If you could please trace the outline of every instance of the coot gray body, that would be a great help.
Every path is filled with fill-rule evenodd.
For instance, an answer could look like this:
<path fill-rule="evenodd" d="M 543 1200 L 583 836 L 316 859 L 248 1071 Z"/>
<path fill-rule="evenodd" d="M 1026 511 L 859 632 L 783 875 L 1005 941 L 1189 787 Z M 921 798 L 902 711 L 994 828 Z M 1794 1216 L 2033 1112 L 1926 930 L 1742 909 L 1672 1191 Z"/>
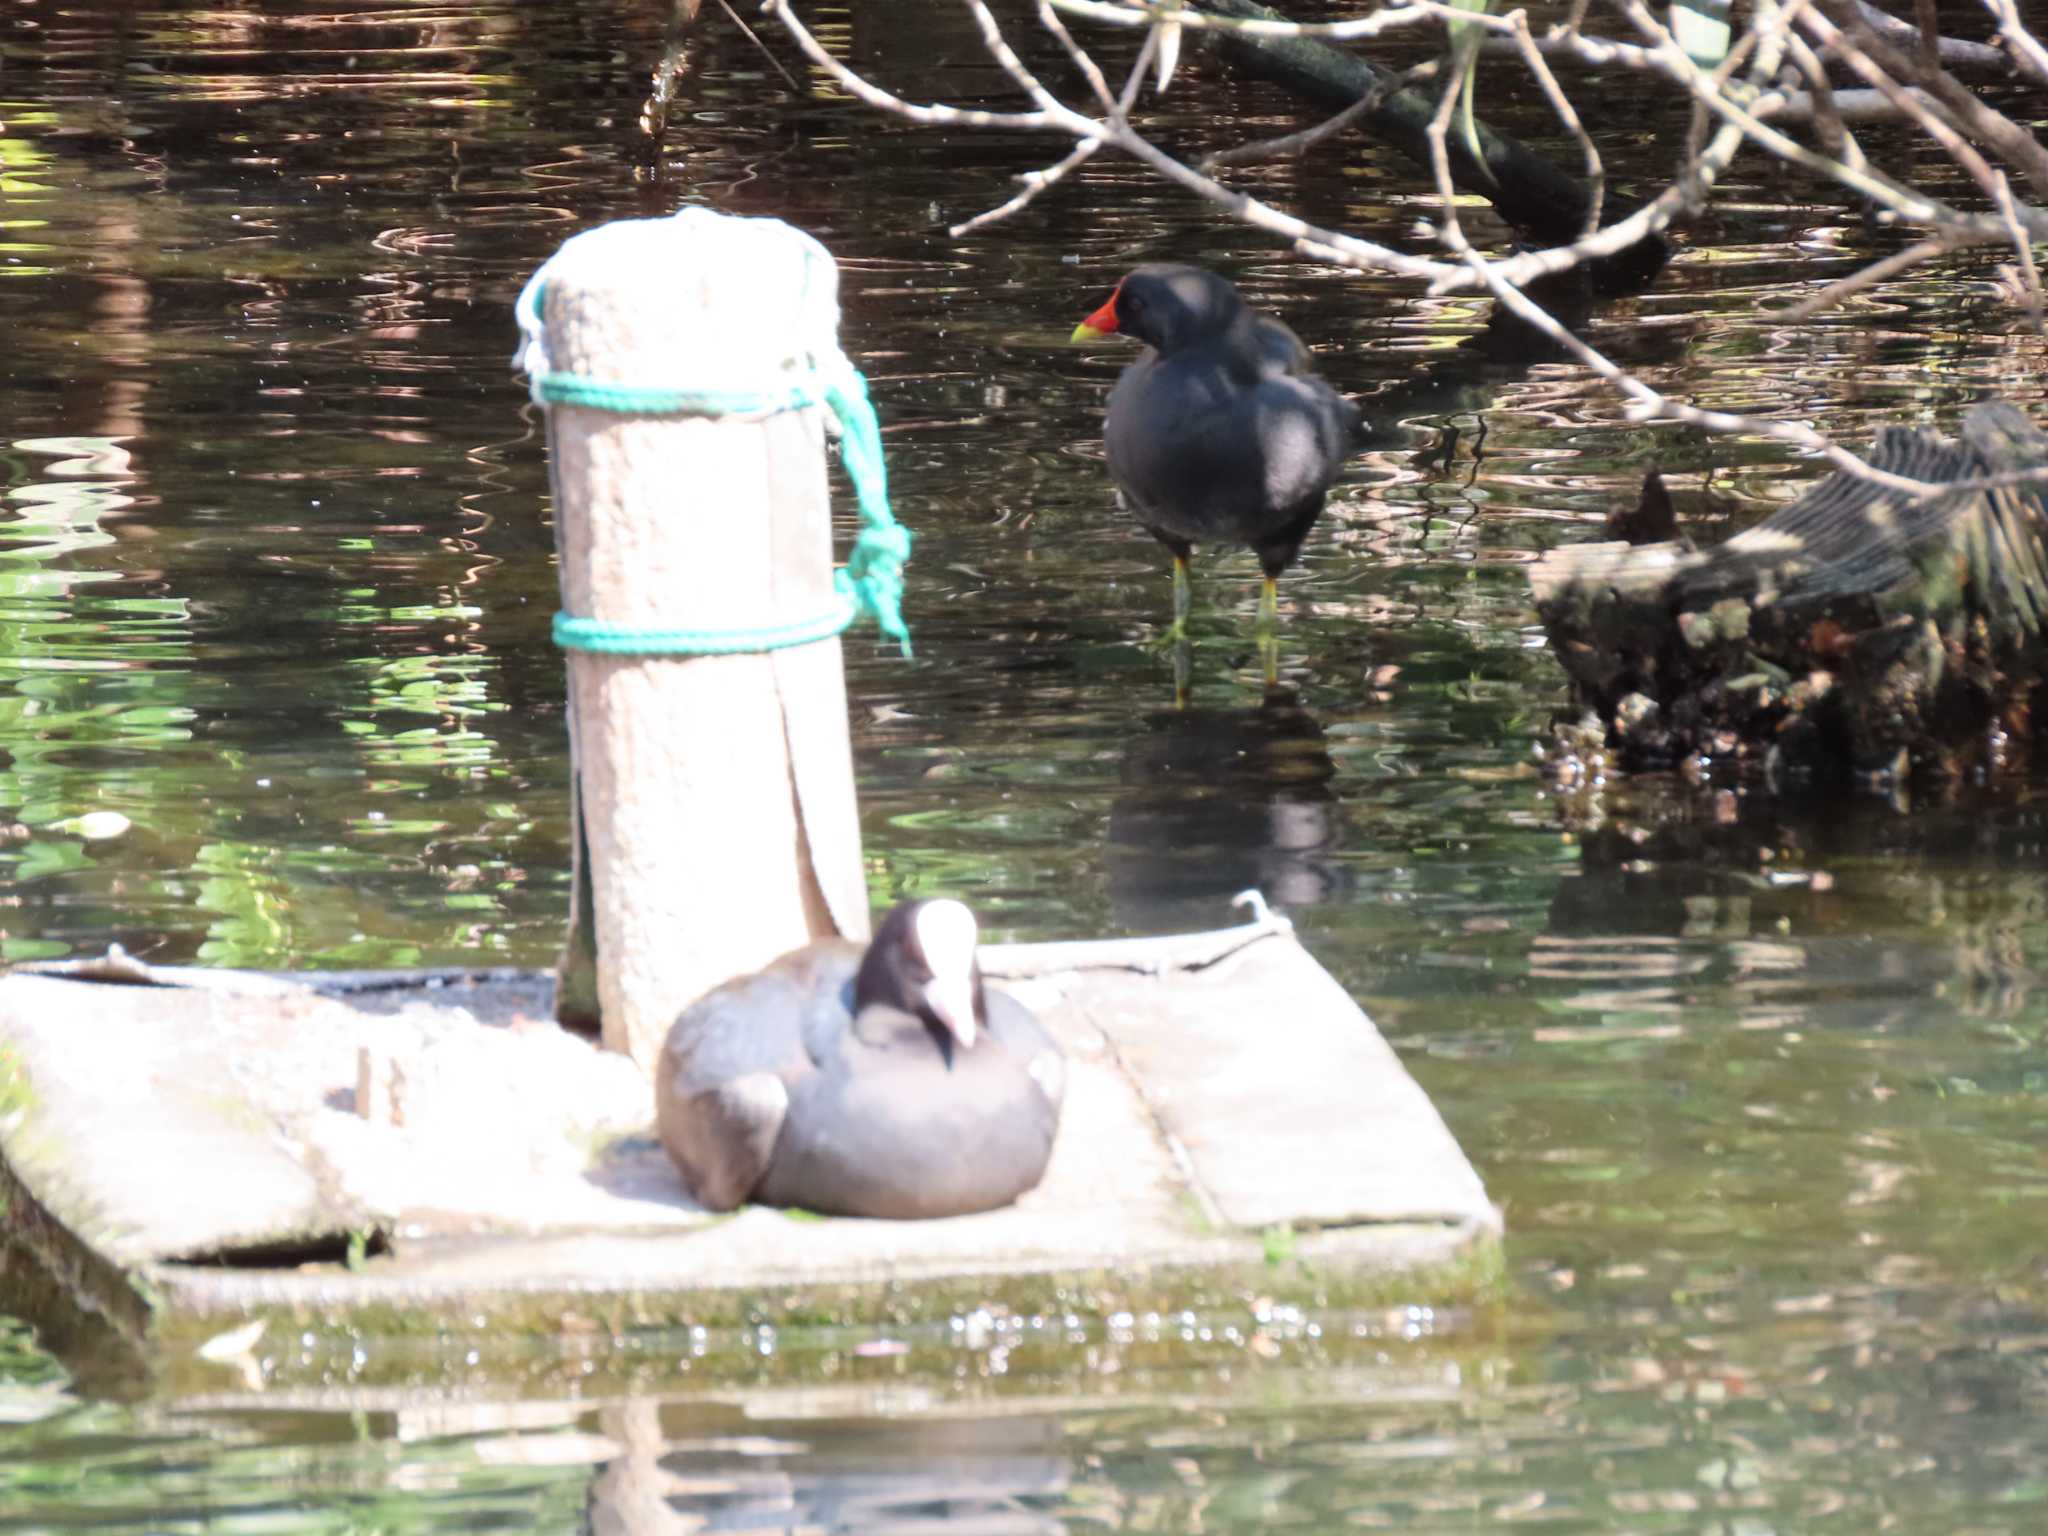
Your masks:
<path fill-rule="evenodd" d="M 1175 557 L 1176 619 L 1187 612 L 1186 564 L 1194 542 L 1238 542 L 1255 550 L 1265 577 L 1261 616 L 1271 619 L 1277 576 L 1294 561 L 1344 460 L 1358 447 L 1364 422 L 1360 409 L 1317 376 L 1308 350 L 1285 324 L 1249 309 L 1231 282 L 1206 270 L 1181 264 L 1147 264 L 1127 274 L 1109 300 L 1075 330 L 1076 340 L 1109 332 L 1131 336 L 1148 349 L 1120 375 L 1110 397 L 1104 431 L 1109 467 L 1129 510 Z"/>
<path fill-rule="evenodd" d="M 729 1210 L 746 1201 L 843 1215 L 918 1219 L 1002 1207 L 1038 1183 L 1050 1154 L 1064 1086 L 1064 1062 L 1049 1034 L 1020 1003 L 981 984 L 973 916 L 957 901 L 907 902 L 887 915 L 867 948 L 844 940 L 819 941 L 716 990 L 683 1013 L 666 1041 L 657 1082 L 657 1116 L 663 1144 L 695 1198 L 712 1210 Z"/>

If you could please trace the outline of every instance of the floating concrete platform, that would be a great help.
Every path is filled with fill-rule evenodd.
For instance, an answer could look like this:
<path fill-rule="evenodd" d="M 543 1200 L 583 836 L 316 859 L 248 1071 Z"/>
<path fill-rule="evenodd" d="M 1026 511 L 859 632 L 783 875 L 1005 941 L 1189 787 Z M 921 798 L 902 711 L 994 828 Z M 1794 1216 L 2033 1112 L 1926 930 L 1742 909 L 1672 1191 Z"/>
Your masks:
<path fill-rule="evenodd" d="M 126 957 L 20 969 L 0 982 L 0 1310 L 26 1318 L 89 1383 L 199 1391 L 213 1378 L 284 1389 L 321 1340 L 608 1332 L 688 1325 L 823 1323 L 883 1328 L 991 1310 L 996 1315 L 1153 1313 L 1279 1296 L 1299 1305 L 1468 1302 L 1498 1274 L 1499 1215 L 1438 1114 L 1361 1011 L 1276 917 L 1207 934 L 1130 941 L 986 947 L 984 969 L 1046 1018 L 1072 1062 L 1064 1120 L 1045 1181 L 1010 1210 L 922 1223 L 823 1219 L 758 1208 L 716 1217 L 690 1204 L 652 1132 L 652 1092 L 632 1064 L 553 1024 L 551 976 L 517 971 L 272 974 L 144 967 Z"/>

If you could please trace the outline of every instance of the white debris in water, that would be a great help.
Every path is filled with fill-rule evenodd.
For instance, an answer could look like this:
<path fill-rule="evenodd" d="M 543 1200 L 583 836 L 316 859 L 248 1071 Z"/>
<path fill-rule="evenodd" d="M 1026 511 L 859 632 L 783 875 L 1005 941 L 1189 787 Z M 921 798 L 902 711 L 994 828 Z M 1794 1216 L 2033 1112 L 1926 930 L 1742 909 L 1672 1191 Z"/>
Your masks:
<path fill-rule="evenodd" d="M 109 840 L 125 834 L 133 825 L 129 817 L 114 811 L 96 811 L 52 823 L 52 830 L 74 833 L 87 841 Z"/>

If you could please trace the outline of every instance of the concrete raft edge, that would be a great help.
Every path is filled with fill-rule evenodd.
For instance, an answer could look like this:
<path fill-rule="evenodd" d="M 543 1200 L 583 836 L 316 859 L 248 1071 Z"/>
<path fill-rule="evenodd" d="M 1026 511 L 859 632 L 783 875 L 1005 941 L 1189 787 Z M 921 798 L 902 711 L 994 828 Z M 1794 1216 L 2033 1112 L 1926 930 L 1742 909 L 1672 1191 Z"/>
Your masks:
<path fill-rule="evenodd" d="M 649 1107 L 611 1075 L 619 1058 L 576 1055 L 532 1018 L 550 978 L 531 972 L 269 974 L 163 970 L 145 988 L 21 973 L 0 980 L 0 1308 L 27 1319 L 81 1375 L 187 1384 L 227 1371 L 281 1382 L 331 1352 L 306 1344 L 335 1338 L 766 1325 L 899 1326 L 992 1307 L 1015 1314 L 1111 1315 L 1239 1305 L 1258 1295 L 1332 1308 L 1407 1301 L 1441 1308 L 1485 1298 L 1499 1288 L 1501 1219 L 1437 1113 L 1356 1005 L 1275 919 L 1210 935 L 991 949 L 989 968 L 1053 1021 L 1075 1067 L 1068 1119 L 1045 1185 L 1010 1210 L 931 1223 L 824 1221 L 753 1208 L 725 1220 L 690 1210 L 643 1126 Z M 505 1161 L 504 1148 L 412 1139 L 378 1176 L 377 1131 L 353 1120 L 357 1057 L 374 1047 L 412 1065 L 420 1114 L 455 1127 L 477 1098 L 518 1097 L 490 1073 L 532 1054 L 549 1085 L 597 1072 L 571 1094 L 611 1098 L 610 1123 L 578 1119 L 533 1157 L 534 1176 L 458 1211 L 464 1155 Z M 147 1229 L 163 1189 L 146 1181 L 194 1133 L 191 1107 L 150 1120 L 189 1068 L 207 1085 L 190 1193 L 198 1207 Z M 105 1072 L 147 1079 L 102 1089 L 140 1144 L 124 1160 L 75 1143 L 112 1132 L 74 1082 L 82 1050 Z M 268 1164 L 273 1242 L 248 1210 L 204 1208 L 256 1143 Z M 418 1180 L 439 1178 L 427 1206 L 399 1208 Z M 213 1228 L 235 1237 L 212 1251 L 200 1239 Z M 120 1209 L 131 1180 L 150 1198 Z"/>

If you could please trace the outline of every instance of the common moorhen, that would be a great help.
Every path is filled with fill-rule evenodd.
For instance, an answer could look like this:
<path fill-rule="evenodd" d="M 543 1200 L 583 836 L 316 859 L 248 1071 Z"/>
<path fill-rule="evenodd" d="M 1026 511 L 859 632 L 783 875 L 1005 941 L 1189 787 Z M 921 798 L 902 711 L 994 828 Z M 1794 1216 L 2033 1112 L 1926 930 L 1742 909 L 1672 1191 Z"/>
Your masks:
<path fill-rule="evenodd" d="M 1109 399 L 1105 431 L 1109 467 L 1127 506 L 1174 557 L 1174 625 L 1183 626 L 1189 609 L 1188 558 L 1196 541 L 1230 540 L 1248 544 L 1258 555 L 1264 574 L 1259 623 L 1268 628 L 1277 614 L 1277 577 L 1297 556 L 1342 462 L 1359 446 L 1363 413 L 1316 375 L 1307 348 L 1286 325 L 1251 310 L 1229 280 L 1187 264 L 1142 265 L 1125 276 L 1107 302 L 1073 331 L 1075 342 L 1114 332 L 1139 340 L 1148 348 L 1120 377 Z"/>
<path fill-rule="evenodd" d="M 926 900 L 901 904 L 885 917 L 866 950 L 843 938 L 814 942 L 712 992 L 682 1013 L 665 1043 L 656 1086 L 657 1122 L 663 1144 L 693 1196 L 709 1210 L 730 1210 L 747 1201 L 848 1216 L 919 1218 L 969 1213 L 1006 1205 L 1038 1183 L 1050 1155 L 1064 1088 L 1064 1060 L 1048 1033 L 1022 1004 L 982 985 L 974 916 L 957 900 Z"/>

